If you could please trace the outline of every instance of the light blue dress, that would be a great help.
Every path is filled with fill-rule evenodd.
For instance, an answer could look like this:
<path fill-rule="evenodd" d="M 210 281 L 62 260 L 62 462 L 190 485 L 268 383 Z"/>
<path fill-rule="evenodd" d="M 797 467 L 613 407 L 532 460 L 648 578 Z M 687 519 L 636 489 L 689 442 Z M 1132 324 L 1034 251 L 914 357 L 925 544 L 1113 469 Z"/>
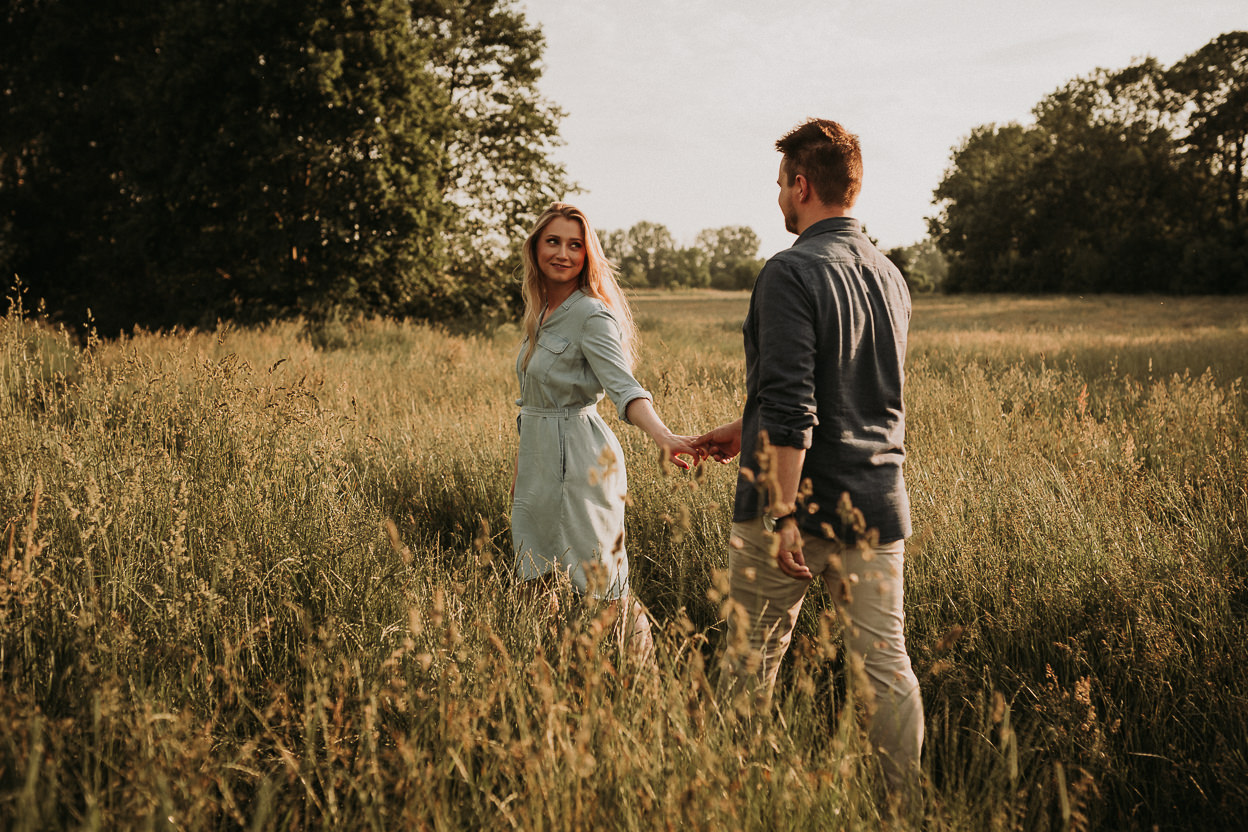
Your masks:
<path fill-rule="evenodd" d="M 606 391 L 625 422 L 628 403 L 640 397 L 653 399 L 638 383 L 627 366 L 619 323 L 606 305 L 578 290 L 548 315 L 537 333 L 537 347 L 526 369 L 521 365 L 529 343 L 522 343 L 515 367 L 520 385 L 519 454 L 511 524 L 517 576 L 524 581 L 558 570 L 567 574 L 574 588 L 582 594 L 593 593 L 605 599 L 618 599 L 628 594 L 628 562 L 624 541 L 624 505 L 627 483 L 622 450 L 617 439 L 595 409 Z"/>

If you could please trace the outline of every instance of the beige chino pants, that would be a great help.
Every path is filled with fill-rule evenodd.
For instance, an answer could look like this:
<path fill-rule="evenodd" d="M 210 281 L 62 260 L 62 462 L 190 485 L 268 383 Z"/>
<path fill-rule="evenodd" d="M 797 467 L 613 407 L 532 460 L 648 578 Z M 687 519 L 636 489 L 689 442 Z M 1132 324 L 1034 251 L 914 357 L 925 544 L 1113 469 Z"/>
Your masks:
<path fill-rule="evenodd" d="M 864 549 L 803 534 L 803 554 L 807 567 L 826 584 L 843 624 L 846 650 L 862 658 L 874 697 L 874 714 L 868 726 L 868 738 L 881 757 L 890 793 L 908 802 L 918 784 L 919 761 L 924 732 L 924 718 L 919 686 L 905 647 L 903 600 L 904 540 Z M 769 701 L 783 656 L 789 645 L 810 579 L 792 578 L 781 571 L 771 553 L 772 536 L 763 530 L 761 519 L 732 524 L 732 537 L 741 542 L 730 549 L 731 606 L 728 646 L 725 653 L 724 679 L 734 694 L 751 683 Z"/>

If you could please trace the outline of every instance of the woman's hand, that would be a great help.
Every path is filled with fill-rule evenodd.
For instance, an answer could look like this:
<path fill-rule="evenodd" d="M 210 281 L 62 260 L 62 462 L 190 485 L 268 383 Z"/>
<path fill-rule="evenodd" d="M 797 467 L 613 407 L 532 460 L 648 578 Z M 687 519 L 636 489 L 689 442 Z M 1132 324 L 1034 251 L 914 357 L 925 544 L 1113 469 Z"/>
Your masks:
<path fill-rule="evenodd" d="M 645 431 L 662 450 L 662 459 L 686 471 L 702 459 L 703 455 L 695 443 L 693 437 L 673 434 L 661 420 L 654 409 L 653 404 L 648 398 L 638 397 L 628 404 L 626 411 L 628 421 Z M 682 454 L 692 457 L 693 462 L 683 459 Z"/>
<path fill-rule="evenodd" d="M 683 435 L 677 435 L 669 432 L 664 436 L 655 438 L 655 442 L 662 450 L 667 461 L 686 471 L 702 460 L 703 455 L 700 448 L 695 444 L 695 437 Z M 681 458 L 684 456 L 692 457 L 691 461 Z"/>

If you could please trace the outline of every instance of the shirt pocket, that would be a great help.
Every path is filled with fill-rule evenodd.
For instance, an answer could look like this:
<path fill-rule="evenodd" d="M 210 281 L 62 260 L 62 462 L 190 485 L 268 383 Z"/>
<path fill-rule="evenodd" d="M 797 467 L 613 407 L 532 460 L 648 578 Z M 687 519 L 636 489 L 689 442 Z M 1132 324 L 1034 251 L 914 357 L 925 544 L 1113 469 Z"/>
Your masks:
<path fill-rule="evenodd" d="M 539 383 L 547 384 L 551 381 L 552 371 L 567 351 L 571 343 L 569 339 L 556 333 L 551 332 L 539 335 L 538 346 L 530 360 L 530 366 L 528 371 Z"/>

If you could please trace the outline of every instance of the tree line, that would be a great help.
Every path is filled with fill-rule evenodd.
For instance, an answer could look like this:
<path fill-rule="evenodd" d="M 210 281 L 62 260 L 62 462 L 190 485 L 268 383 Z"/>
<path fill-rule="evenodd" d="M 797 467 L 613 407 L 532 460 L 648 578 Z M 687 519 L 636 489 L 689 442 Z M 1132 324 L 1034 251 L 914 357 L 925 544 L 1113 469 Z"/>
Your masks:
<path fill-rule="evenodd" d="M 16 276 L 68 324 L 82 323 L 90 310 L 100 330 L 211 323 L 218 317 L 248 320 L 358 312 L 435 318 L 509 307 L 514 295 L 515 242 L 541 207 L 571 189 L 564 168 L 551 160 L 562 112 L 537 92 L 544 38 L 511 0 L 100 0 L 9 0 L 0 14 L 0 274 Z"/>
<path fill-rule="evenodd" d="M 1236 31 L 1218 37 L 1169 68 L 1150 58 L 1116 71 L 1102 69 L 1071 81 L 1042 100 L 1033 110 L 1034 123 L 978 126 L 953 152 L 951 165 L 935 193 L 939 213 L 929 221 L 930 236 L 948 261 L 941 285 L 948 291 L 1228 293 L 1248 291 L 1248 189 L 1245 185 L 1245 145 L 1248 134 L 1248 32 Z"/>
<path fill-rule="evenodd" d="M 56 316 L 74 326 L 92 318 L 101 331 L 290 317 L 364 313 L 435 319 L 511 312 L 517 305 L 518 243 L 544 205 L 576 189 L 553 156 L 563 112 L 538 92 L 544 39 L 513 0 L 79 0 L 7 0 L 0 17 L 0 275 L 17 277 Z M 935 195 L 939 211 L 929 222 L 930 240 L 889 251 L 915 287 L 962 291 L 1248 291 L 1248 242 L 1244 154 L 1248 123 L 1248 33 L 1232 31 L 1168 68 L 1151 59 L 1073 80 L 1036 105 L 1034 125 L 979 126 L 960 144 Z M 679 246 L 664 225 L 643 222 L 602 236 L 627 286 L 749 288 L 761 265 L 755 232 L 740 225 L 702 231 L 691 246 Z"/>
<path fill-rule="evenodd" d="M 728 226 L 700 231 L 692 246 L 680 247 L 665 225 L 642 220 L 626 230 L 608 230 L 599 235 L 606 255 L 619 269 L 621 282 L 627 287 L 747 289 L 751 287 L 764 262 L 758 255 L 760 241 L 756 233 L 747 226 Z"/>

